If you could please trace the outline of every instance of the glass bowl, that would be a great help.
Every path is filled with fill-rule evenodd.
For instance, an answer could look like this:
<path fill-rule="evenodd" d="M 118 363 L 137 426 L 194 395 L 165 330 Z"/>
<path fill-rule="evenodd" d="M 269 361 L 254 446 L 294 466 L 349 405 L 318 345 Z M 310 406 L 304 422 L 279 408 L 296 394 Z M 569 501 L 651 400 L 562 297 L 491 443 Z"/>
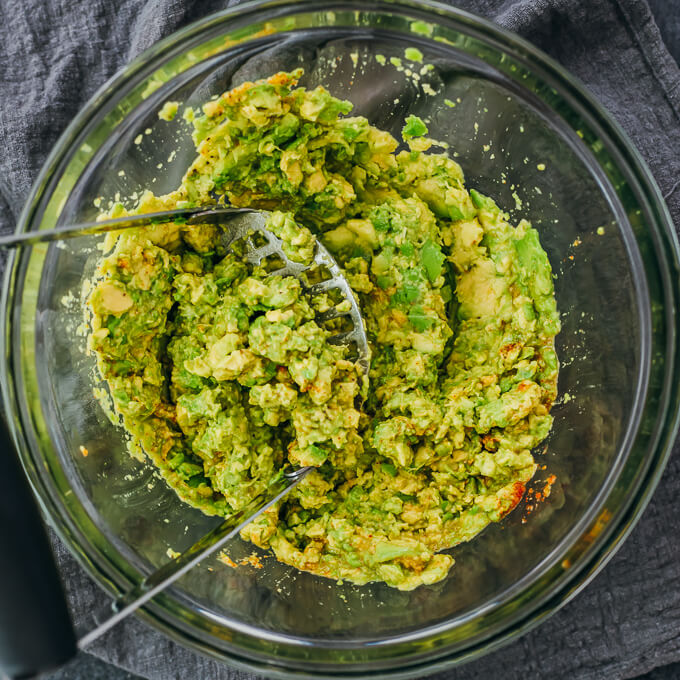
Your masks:
<path fill-rule="evenodd" d="M 516 220 L 525 216 L 537 227 L 552 264 L 563 329 L 556 341 L 562 365 L 553 431 L 537 455 L 540 468 L 524 501 L 507 518 L 452 551 L 457 563 L 445 581 L 404 593 L 378 583 L 360 587 L 313 577 L 261 555 L 262 569 L 246 564 L 234 569 L 212 558 L 146 607 L 141 615 L 157 628 L 186 645 L 236 665 L 270 675 L 293 674 L 415 676 L 473 658 L 531 627 L 577 592 L 609 558 L 639 516 L 661 474 L 677 428 L 679 378 L 677 358 L 678 248 L 667 211 L 647 168 L 620 129 L 569 75 L 526 42 L 474 16 L 431 3 L 308 2 L 253 3 L 214 15 L 158 43 L 105 85 L 72 123 L 49 156 L 20 220 L 18 231 L 34 231 L 96 217 L 95 198 L 114 199 L 148 186 L 158 193 L 175 188 L 194 151 L 183 119 L 163 121 L 156 115 L 168 99 L 197 104 L 239 83 L 303 65 L 303 85 L 323 84 L 380 127 L 398 134 L 406 114 L 427 117 L 432 137 L 448 142 L 466 174 L 468 185 L 494 197 Z M 149 463 L 130 457 L 122 431 L 110 422 L 93 395 L 94 359 L 86 354 L 82 322 L 83 284 L 92 273 L 98 254 L 96 237 L 25 249 L 10 258 L 3 297 L 2 380 L 4 403 L 26 470 L 52 524 L 92 576 L 111 593 L 118 593 L 167 559 L 168 549 L 182 550 L 217 522 L 184 505 L 155 475 Z M 256 551 L 251 545 L 235 540 L 229 555 L 236 562 Z M 406 47 L 417 47 L 424 56 L 422 64 L 405 59 Z"/>

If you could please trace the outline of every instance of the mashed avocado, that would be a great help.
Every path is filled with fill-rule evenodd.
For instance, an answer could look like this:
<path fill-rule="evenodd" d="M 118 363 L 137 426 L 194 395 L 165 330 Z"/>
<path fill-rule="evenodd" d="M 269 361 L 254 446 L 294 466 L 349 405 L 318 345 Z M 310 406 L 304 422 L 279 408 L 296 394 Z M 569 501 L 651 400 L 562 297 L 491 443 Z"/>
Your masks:
<path fill-rule="evenodd" d="M 322 87 L 309 91 L 296 86 L 300 71 L 242 85 L 190 114 L 197 156 L 177 190 L 165 196 L 144 193 L 135 213 L 224 202 L 272 211 L 268 227 L 283 239 L 291 257 L 307 262 L 314 251 L 314 233 L 336 257 L 359 300 L 373 353 L 367 398 L 358 406 L 360 375 L 344 349 L 327 344 L 332 330 L 314 321 L 315 308 L 296 279 L 277 277 L 247 265 L 237 253 L 221 251 L 218 227 L 165 224 L 112 237 L 90 300 L 93 317 L 89 342 L 124 426 L 183 500 L 207 513 L 228 516 L 264 488 L 282 466 L 291 464 L 317 467 L 288 498 L 242 531 L 244 538 L 273 551 L 279 560 L 315 574 L 362 584 L 375 579 L 404 590 L 443 579 L 454 560 L 442 551 L 474 536 L 515 508 L 536 468 L 531 450 L 549 434 L 558 369 L 553 340 L 559 329 L 550 265 L 535 230 L 524 220 L 514 227 L 491 199 L 465 187 L 462 169 L 447 155 L 427 153 L 426 124 L 411 116 L 403 134 L 411 149 L 397 152 L 398 140 L 359 117 L 348 117 L 352 103 L 334 98 Z"/>

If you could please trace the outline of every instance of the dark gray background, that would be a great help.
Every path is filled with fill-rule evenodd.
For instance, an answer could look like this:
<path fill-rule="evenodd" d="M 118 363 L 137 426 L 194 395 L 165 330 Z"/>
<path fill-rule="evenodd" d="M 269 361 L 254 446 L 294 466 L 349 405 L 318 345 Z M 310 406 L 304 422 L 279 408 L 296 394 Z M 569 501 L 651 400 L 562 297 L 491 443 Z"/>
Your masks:
<path fill-rule="evenodd" d="M 652 503 L 626 544 L 585 591 L 543 625 L 506 648 L 442 677 L 465 680 L 527 678 L 624 679 L 668 680 L 680 677 L 680 529 L 674 511 L 680 491 L 680 455 L 677 448 Z M 22 8 L 13 0 L 0 0 L 0 85 L 28 89 L 20 96 L 45 100 L 37 82 L 54 94 L 49 111 L 22 111 L 0 103 L 0 143 L 6 154 L 0 161 L 0 226 L 10 226 L 42 159 L 67 122 L 93 91 L 124 62 L 172 29 L 231 2 L 163 0 L 112 3 L 96 0 L 81 5 L 87 20 L 80 22 L 68 0 L 27 0 Z M 583 79 L 632 136 L 650 164 L 678 224 L 680 209 L 680 79 L 658 43 L 658 31 L 641 0 L 458 0 L 460 6 L 486 14 L 531 39 Z M 167 661 L 163 654 L 178 654 L 169 642 L 165 647 L 141 624 L 134 624 L 125 632 L 112 633 L 95 652 L 148 675 Z M 109 665 L 86 653 L 48 680 L 130 680 L 138 677 Z M 680 0 L 648 0 L 669 50 L 680 60 Z M 114 7 L 119 39 L 127 25 L 136 27 L 124 43 L 101 30 Z M 172 673 L 172 679 L 214 680 L 199 664 Z M 59 550 L 72 589 L 85 588 L 82 576 Z M 87 21 L 97 22 L 88 46 L 78 31 L 87 31 Z M 147 653 L 143 664 L 129 657 L 134 645 Z M 18 17 L 39 30 L 29 31 L 15 23 Z M 62 38 L 50 45 L 47 39 L 56 35 Z M 24 161 L 7 166 L 13 156 Z M 71 602 L 82 602 L 74 591 Z M 54 111 L 54 122 L 45 120 Z"/>

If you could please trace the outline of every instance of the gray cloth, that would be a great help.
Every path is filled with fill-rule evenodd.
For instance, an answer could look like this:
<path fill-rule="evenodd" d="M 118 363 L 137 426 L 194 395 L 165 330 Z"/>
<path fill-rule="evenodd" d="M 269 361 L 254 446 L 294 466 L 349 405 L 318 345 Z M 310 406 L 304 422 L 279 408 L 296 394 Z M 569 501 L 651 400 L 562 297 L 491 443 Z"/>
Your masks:
<path fill-rule="evenodd" d="M 663 39 L 670 52 L 678 63 L 680 63 L 680 2 L 677 0 L 648 0 L 649 5 L 661 33 Z"/>
<path fill-rule="evenodd" d="M 181 26 L 229 3 L 201 0 L 61 0 L 0 0 L 0 228 L 10 230 L 43 160 L 65 126 L 95 90 L 119 68 L 152 43 Z M 675 507 L 680 493 L 680 456 L 677 448 L 651 504 L 625 546 L 588 588 L 542 626 L 507 647 L 445 675 L 462 680 L 502 677 L 513 680 L 547 677 L 593 679 L 630 678 L 655 667 L 680 660 L 680 519 Z M 530 39 L 579 77 L 621 123 L 649 163 L 675 220 L 680 226 L 680 71 L 664 47 L 645 0 L 458 0 L 460 6 L 488 17 Z M 213 661 L 191 654 L 134 619 L 120 625 L 91 649 L 97 655 L 148 678 L 169 679 L 247 677 Z M 76 620 L 105 597 L 57 541 L 56 548 Z"/>

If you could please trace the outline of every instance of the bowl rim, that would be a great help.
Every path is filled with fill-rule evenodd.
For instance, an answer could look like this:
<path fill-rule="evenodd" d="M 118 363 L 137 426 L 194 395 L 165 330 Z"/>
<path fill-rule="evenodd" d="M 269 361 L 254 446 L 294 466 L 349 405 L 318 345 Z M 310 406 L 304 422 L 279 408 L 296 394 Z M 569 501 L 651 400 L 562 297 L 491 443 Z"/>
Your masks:
<path fill-rule="evenodd" d="M 572 89 L 599 125 L 617 143 L 616 148 L 638 183 L 659 228 L 658 240 L 664 240 L 668 267 L 665 271 L 664 291 L 675 290 L 674 300 L 678 300 L 678 285 L 668 275 L 668 269 L 680 270 L 678 242 L 667 207 L 645 162 L 620 126 L 588 92 L 583 85 L 556 62 L 519 36 L 471 13 L 427 0 L 388 0 L 366 3 L 356 0 L 326 2 L 324 7 L 357 5 L 364 10 L 377 10 L 390 7 L 445 16 L 465 25 L 482 31 L 485 37 L 500 38 L 504 47 L 516 48 L 538 62 L 555 78 Z M 200 33 L 231 19 L 273 8 L 295 6 L 295 15 L 319 3 L 312 0 L 255 0 L 207 16 L 162 39 L 120 70 L 97 91 L 62 134 L 47 158 L 35 182 L 17 223 L 17 232 L 25 231 L 31 224 L 40 199 L 49 194 L 56 167 L 65 162 L 76 138 L 85 132 L 93 112 L 99 112 L 108 98 L 149 64 L 158 60 Z M 665 394 L 666 406 L 658 411 L 671 421 L 650 449 L 656 451 L 656 464 L 652 465 L 654 456 L 650 456 L 646 473 L 639 483 L 639 490 L 618 522 L 600 542 L 598 548 L 556 588 L 551 588 L 544 601 L 528 608 L 524 623 L 506 624 L 502 631 L 489 641 L 479 644 L 484 653 L 534 626 L 578 593 L 610 559 L 628 534 L 644 509 L 662 473 L 678 428 L 678 393 L 669 388 Z M 2 340 L 5 357 L 10 346 L 7 336 L 12 325 L 10 300 L 12 296 L 17 257 L 13 253 L 7 264 L 2 299 L 6 329 Z M 78 549 L 74 554 L 98 582 L 106 581 L 109 590 L 116 592 L 117 588 L 101 565 L 95 565 L 88 555 Z M 156 613 L 144 611 L 144 615 L 167 634 L 187 644 L 187 638 Z M 7 413 L 16 414 L 7 365 L 3 364 L 3 399 Z M 669 357 L 671 370 L 678 365 L 674 323 L 668 323 L 667 346 L 675 349 L 675 356 Z M 49 507 L 44 493 L 36 492 L 52 523 L 60 517 L 58 507 Z M 56 525 L 57 531 L 73 553 L 73 537 L 67 527 Z M 421 639 L 446 626 L 444 622 L 419 631 L 417 637 Z M 440 662 L 427 661 L 428 669 L 434 670 L 450 665 L 451 661 L 445 659 Z M 262 638 L 262 629 L 244 625 L 249 634 Z M 262 672 L 262 666 L 254 666 L 250 659 L 241 667 Z M 34 471 L 28 469 L 35 492 L 37 484 Z M 20 429 L 12 433 L 16 441 L 21 440 Z M 231 663 L 241 664 L 230 654 Z M 397 636 L 399 643 L 409 634 Z M 27 455 L 22 453 L 22 463 L 26 464 Z M 266 665 L 267 674 L 272 674 L 272 668 Z M 275 634 L 277 641 L 287 636 Z M 301 643 L 290 638 L 287 643 Z M 209 648 L 202 651 L 215 655 Z M 404 676 L 414 674 L 409 669 Z"/>

